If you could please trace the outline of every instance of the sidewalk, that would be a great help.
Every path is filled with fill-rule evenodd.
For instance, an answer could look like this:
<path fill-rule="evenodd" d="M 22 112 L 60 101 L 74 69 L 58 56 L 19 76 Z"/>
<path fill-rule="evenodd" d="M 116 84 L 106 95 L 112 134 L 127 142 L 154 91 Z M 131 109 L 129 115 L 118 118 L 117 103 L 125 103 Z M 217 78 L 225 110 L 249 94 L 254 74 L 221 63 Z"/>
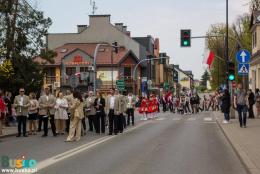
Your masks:
<path fill-rule="evenodd" d="M 247 128 L 240 128 L 238 119 L 234 119 L 230 121 L 230 124 L 222 124 L 223 118 L 223 113 L 219 112 L 215 112 L 213 113 L 216 119 L 218 124 L 228 140 L 241 160 L 243 164 L 246 168 L 250 174 L 260 174 L 260 119 L 248 119 L 247 126 Z"/>
<path fill-rule="evenodd" d="M 4 126 L 3 129 L 3 135 L 0 135 L 0 139 L 6 137 L 17 135 L 18 130 L 17 132 L 17 126 L 7 127 Z"/>

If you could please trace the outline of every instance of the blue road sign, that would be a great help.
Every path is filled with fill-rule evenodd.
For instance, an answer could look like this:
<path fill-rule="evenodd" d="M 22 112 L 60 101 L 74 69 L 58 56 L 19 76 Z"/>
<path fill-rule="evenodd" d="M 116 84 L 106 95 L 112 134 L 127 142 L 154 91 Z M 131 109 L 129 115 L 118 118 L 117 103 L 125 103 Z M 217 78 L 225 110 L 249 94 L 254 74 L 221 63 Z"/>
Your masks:
<path fill-rule="evenodd" d="M 248 75 L 249 73 L 249 67 L 250 69 L 249 64 L 245 64 L 239 63 L 238 66 L 238 75 Z"/>
<path fill-rule="evenodd" d="M 247 50 L 240 50 L 238 53 L 237 51 L 236 58 L 239 63 L 248 63 L 250 60 L 251 56 L 249 51 Z"/>

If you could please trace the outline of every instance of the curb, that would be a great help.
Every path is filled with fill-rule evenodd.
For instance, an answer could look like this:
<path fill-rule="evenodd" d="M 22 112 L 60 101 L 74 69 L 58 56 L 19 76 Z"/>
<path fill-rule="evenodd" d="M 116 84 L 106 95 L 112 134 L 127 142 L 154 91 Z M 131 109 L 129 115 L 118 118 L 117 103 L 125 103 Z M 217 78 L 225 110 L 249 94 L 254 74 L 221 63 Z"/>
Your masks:
<path fill-rule="evenodd" d="M 253 163 L 246 153 L 243 151 L 239 145 L 232 142 L 232 141 L 227 134 L 224 129 L 221 125 L 221 124 L 219 119 L 216 119 L 215 113 L 212 114 L 215 116 L 215 117 L 217 124 L 224 135 L 228 141 L 235 153 L 238 157 L 245 169 L 248 174 L 259 174 L 260 172 L 257 168 Z"/>
<path fill-rule="evenodd" d="M 15 136 L 18 134 L 16 133 L 11 133 L 13 134 L 9 134 L 1 135 L 0 138 L 1 139 L 10 137 Z"/>

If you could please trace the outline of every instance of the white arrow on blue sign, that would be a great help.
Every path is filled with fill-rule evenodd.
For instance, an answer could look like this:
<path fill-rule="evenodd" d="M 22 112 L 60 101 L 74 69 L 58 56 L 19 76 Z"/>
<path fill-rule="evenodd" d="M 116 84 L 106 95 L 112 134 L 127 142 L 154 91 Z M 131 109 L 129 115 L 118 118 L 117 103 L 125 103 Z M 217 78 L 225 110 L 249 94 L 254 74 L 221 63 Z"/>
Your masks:
<path fill-rule="evenodd" d="M 249 73 L 249 64 L 243 64 L 239 63 L 238 66 L 238 74 L 241 75 L 248 75 Z"/>
<path fill-rule="evenodd" d="M 241 50 L 238 52 L 237 51 L 236 58 L 239 63 L 248 63 L 250 60 L 251 56 L 249 51 L 247 50 L 243 50 L 245 49 Z"/>

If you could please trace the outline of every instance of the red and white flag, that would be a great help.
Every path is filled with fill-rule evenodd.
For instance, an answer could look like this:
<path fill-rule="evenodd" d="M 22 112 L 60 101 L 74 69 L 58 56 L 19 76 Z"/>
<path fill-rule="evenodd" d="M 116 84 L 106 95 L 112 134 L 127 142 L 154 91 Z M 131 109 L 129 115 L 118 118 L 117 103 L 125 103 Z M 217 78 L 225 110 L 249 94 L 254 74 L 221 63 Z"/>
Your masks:
<path fill-rule="evenodd" d="M 78 72 L 74 74 L 76 75 L 74 76 L 80 77 L 81 73 L 80 72 Z"/>
<path fill-rule="evenodd" d="M 205 53 L 204 61 L 203 62 L 208 65 L 209 70 L 210 69 L 214 60 L 215 56 L 214 52 L 209 50 L 206 50 Z"/>

